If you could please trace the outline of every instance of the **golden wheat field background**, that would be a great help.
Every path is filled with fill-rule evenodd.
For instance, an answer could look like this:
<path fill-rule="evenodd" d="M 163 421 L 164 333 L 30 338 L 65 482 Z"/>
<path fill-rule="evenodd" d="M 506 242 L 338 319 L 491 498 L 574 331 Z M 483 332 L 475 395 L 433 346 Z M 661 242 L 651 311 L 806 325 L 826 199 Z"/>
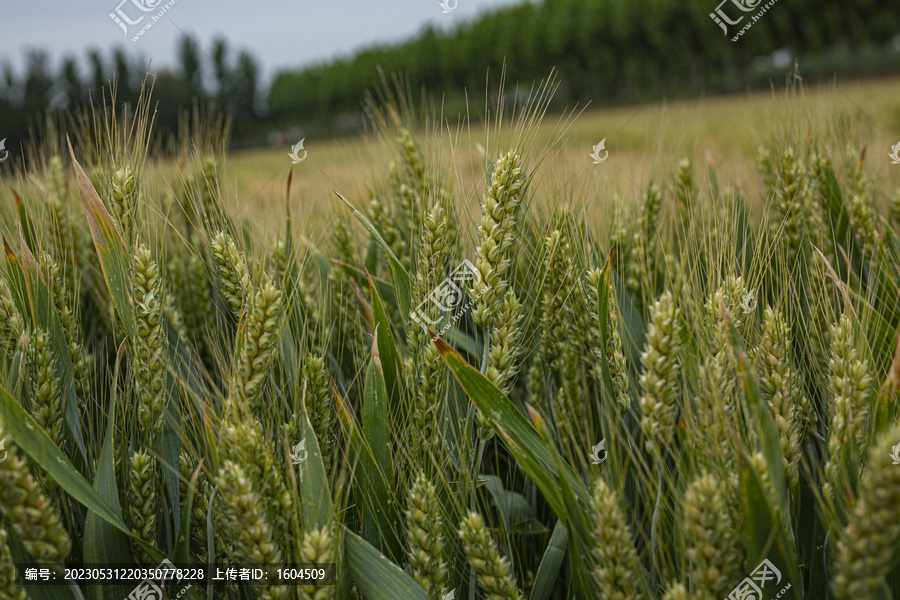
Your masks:
<path fill-rule="evenodd" d="M 820 142 L 838 158 L 848 142 L 866 149 L 879 179 L 888 187 L 900 185 L 900 178 L 887 155 L 896 141 L 891 134 L 900 128 L 900 80 L 893 79 L 822 83 L 801 89 L 801 83 L 786 76 L 785 81 L 773 81 L 771 92 L 671 101 L 656 97 L 642 105 L 611 108 L 581 107 L 566 115 L 552 115 L 543 121 L 535 136 L 535 147 L 549 147 L 539 175 L 541 191 L 573 191 L 591 219 L 601 219 L 603 203 L 616 193 L 636 199 L 651 180 L 662 180 L 680 159 L 690 156 L 698 165 L 711 161 L 722 183 L 741 189 L 757 211 L 764 207 L 764 192 L 755 167 L 757 147 L 781 135 Z M 338 205 L 333 190 L 360 201 L 368 195 L 367 189 L 386 169 L 393 156 L 389 141 L 376 136 L 321 141 L 307 139 L 308 158 L 293 170 L 297 197 L 292 201 L 293 214 L 307 216 L 312 232 L 321 231 Z M 239 215 L 250 217 L 256 222 L 278 227 L 284 212 L 284 188 L 290 165 L 285 148 L 236 152 L 229 156 L 223 175 Z M 443 124 L 425 149 L 436 163 L 458 171 L 456 185 L 470 213 L 478 214 L 478 192 L 484 185 L 483 148 L 489 137 L 485 124 L 453 115 L 443 115 Z M 603 138 L 610 156 L 602 165 L 593 165 L 588 152 Z M 173 177 L 174 165 L 156 164 L 153 169 L 158 177 Z M 470 102 L 484 104 L 484 98 L 475 96 Z M 793 91 L 785 92 L 785 82 L 790 83 Z M 418 114 L 420 118 L 442 116 Z"/>

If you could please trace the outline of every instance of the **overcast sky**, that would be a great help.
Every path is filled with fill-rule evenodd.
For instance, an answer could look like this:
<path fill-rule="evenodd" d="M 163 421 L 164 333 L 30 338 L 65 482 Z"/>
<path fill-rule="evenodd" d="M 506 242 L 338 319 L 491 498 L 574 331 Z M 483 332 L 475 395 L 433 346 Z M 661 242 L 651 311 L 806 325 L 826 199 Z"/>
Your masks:
<path fill-rule="evenodd" d="M 0 64 L 9 61 L 18 72 L 23 64 L 23 50 L 36 47 L 49 50 L 54 72 L 65 54 L 75 54 L 79 67 L 87 64 L 87 49 L 102 49 L 104 59 L 108 59 L 113 48 L 122 45 L 131 56 L 141 56 L 144 62 L 151 61 L 154 68 L 176 65 L 176 43 L 182 32 L 192 35 L 208 54 L 211 40 L 220 33 L 226 37 L 233 52 L 239 48 L 248 48 L 260 64 L 266 79 L 281 68 L 294 68 L 350 53 L 373 42 L 402 41 L 413 37 L 428 23 L 439 28 L 453 27 L 495 7 L 517 3 L 523 0 L 444 0 L 449 6 L 458 1 L 456 8 L 444 15 L 439 0 L 391 0 L 380 2 L 372 0 L 178 0 L 135 42 L 131 38 L 171 0 L 124 0 L 67 0 L 0 0 Z M 127 36 L 109 15 L 118 9 L 133 21 L 145 17 L 137 24 L 128 26 Z M 154 7 L 150 12 L 142 12 L 135 4 Z M 91 71 L 85 65 L 82 78 Z"/>

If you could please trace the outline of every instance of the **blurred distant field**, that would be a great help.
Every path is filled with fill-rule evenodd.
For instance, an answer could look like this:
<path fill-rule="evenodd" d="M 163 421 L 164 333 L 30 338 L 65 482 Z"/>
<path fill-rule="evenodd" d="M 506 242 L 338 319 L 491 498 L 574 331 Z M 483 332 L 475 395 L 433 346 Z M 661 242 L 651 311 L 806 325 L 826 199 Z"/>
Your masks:
<path fill-rule="evenodd" d="M 567 116 L 547 115 L 532 142 L 531 160 L 547 152 L 537 175 L 545 197 L 572 197 L 595 220 L 605 201 L 617 193 L 626 198 L 639 194 L 646 184 L 671 172 L 679 160 L 689 156 L 697 169 L 710 162 L 721 185 L 738 187 L 758 210 L 764 201 L 756 167 L 757 147 L 774 139 L 815 140 L 827 147 L 831 158 L 839 168 L 846 144 L 867 148 L 867 162 L 872 172 L 886 181 L 889 190 L 900 185 L 900 166 L 892 168 L 888 152 L 900 138 L 900 79 L 829 83 L 807 90 L 796 84 L 787 92 L 782 82 L 769 93 L 670 102 L 657 97 L 645 105 L 610 108 L 587 107 Z M 369 187 L 381 185 L 389 163 L 396 158 L 394 148 L 373 135 L 335 140 L 306 139 L 307 158 L 294 168 L 293 217 L 312 233 L 321 232 L 334 212 L 337 190 L 356 204 L 365 205 Z M 269 226 L 280 226 L 284 213 L 284 189 L 291 163 L 287 147 L 234 153 L 226 159 L 225 178 L 239 215 Z M 479 148 L 494 148 L 484 123 L 467 123 L 455 116 L 445 116 L 442 132 L 419 131 L 417 135 L 431 162 L 454 174 L 455 197 L 476 214 L 484 180 L 483 161 Z M 593 145 L 604 139 L 609 155 L 605 163 L 594 165 L 589 155 Z M 508 116 L 499 137 L 509 133 Z"/>
<path fill-rule="evenodd" d="M 592 223 L 600 225 L 608 202 L 617 194 L 626 199 L 637 197 L 650 181 L 662 182 L 682 158 L 691 158 L 702 190 L 705 184 L 704 165 L 711 164 L 720 186 L 734 187 L 743 193 L 758 212 L 766 203 L 755 165 L 758 146 L 785 139 L 820 142 L 840 170 L 847 145 L 865 149 L 868 169 L 890 189 L 900 188 L 900 165 L 893 166 L 887 153 L 900 139 L 900 78 L 854 82 L 832 82 L 807 88 L 799 81 L 773 83 L 772 92 L 739 96 L 713 97 L 671 102 L 660 96 L 643 105 L 606 108 L 593 106 L 577 107 L 565 115 L 546 115 L 530 143 L 526 160 L 533 166 L 541 158 L 535 182 L 542 192 L 533 196 L 551 201 L 570 200 L 583 207 Z M 339 203 L 335 190 L 362 207 L 368 202 L 369 190 L 384 190 L 388 164 L 398 158 L 396 146 L 373 135 L 326 140 L 305 138 L 306 159 L 294 167 L 290 207 L 294 222 L 314 239 L 326 229 Z M 514 121 L 508 109 L 498 130 L 496 123 L 466 122 L 464 115 L 416 115 L 430 124 L 414 133 L 431 167 L 439 167 L 452 184 L 456 201 L 466 206 L 469 215 L 477 215 L 484 182 L 483 151 L 509 146 Z M 249 218 L 255 226 L 270 232 L 284 225 L 286 180 L 292 166 L 288 147 L 235 152 L 226 156 L 220 178 L 223 194 L 239 219 Z M 176 179 L 176 165 L 168 160 L 151 162 L 145 184 L 167 186 Z M 609 154 L 605 163 L 594 165 L 589 155 L 593 145 L 604 139 Z"/>

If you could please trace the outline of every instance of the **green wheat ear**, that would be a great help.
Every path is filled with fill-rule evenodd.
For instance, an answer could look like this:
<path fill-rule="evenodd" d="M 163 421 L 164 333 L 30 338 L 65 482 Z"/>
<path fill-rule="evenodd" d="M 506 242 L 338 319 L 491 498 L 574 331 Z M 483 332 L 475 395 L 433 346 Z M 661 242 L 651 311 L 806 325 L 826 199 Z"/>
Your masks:
<path fill-rule="evenodd" d="M 413 283 L 413 304 L 417 305 L 427 300 L 429 294 L 435 292 L 444 281 L 449 253 L 446 236 L 449 225 L 446 212 L 440 203 L 436 202 L 430 211 L 425 215 L 418 246 L 418 262 Z M 411 352 L 417 356 L 428 346 L 432 345 L 428 332 L 421 327 L 415 327 L 412 335 Z M 438 320 L 441 315 L 440 307 L 432 302 L 428 302 L 425 309 L 430 320 Z"/>
<path fill-rule="evenodd" d="M 504 394 L 508 393 L 518 369 L 519 357 L 521 353 L 520 343 L 522 334 L 521 327 L 523 318 L 521 306 L 513 290 L 509 289 L 504 298 L 499 312 L 496 316 L 490 334 L 491 341 L 490 345 L 487 370 L 485 374 Z"/>
<path fill-rule="evenodd" d="M 675 196 L 682 210 L 687 212 L 691 208 L 692 200 L 696 192 L 693 176 L 693 166 L 692 162 L 688 157 L 680 161 L 675 179 Z"/>
<path fill-rule="evenodd" d="M 63 418 L 61 392 L 54 355 L 51 347 L 49 335 L 38 328 L 32 337 L 32 342 L 29 354 L 30 372 L 30 380 L 32 395 L 32 413 L 36 422 L 48 435 L 57 447 L 62 447 L 63 437 Z"/>
<path fill-rule="evenodd" d="M 475 251 L 475 265 L 480 275 L 471 291 L 475 306 L 472 317 L 477 325 L 490 326 L 501 309 L 505 294 L 509 286 L 516 229 L 516 216 L 521 201 L 526 178 L 519 155 L 510 152 L 495 163 L 490 186 L 482 207 L 482 220 L 478 230 L 479 243 Z"/>
<path fill-rule="evenodd" d="M 213 362 L 207 338 L 207 334 L 209 329 L 215 321 L 215 312 L 210 293 L 206 268 L 203 261 L 191 253 L 186 260 L 179 260 L 176 265 L 171 265 L 169 271 L 174 274 L 177 284 L 174 290 L 183 314 L 185 325 L 191 337 L 197 345 L 203 362 L 209 369 Z"/>
<path fill-rule="evenodd" d="M 165 369 L 163 354 L 166 338 L 162 325 L 162 304 L 164 300 L 158 267 L 150 252 L 145 246 L 141 245 L 136 252 L 133 262 L 132 275 L 134 318 L 135 322 L 134 341 L 135 390 L 138 401 L 138 416 L 141 424 L 150 434 L 147 439 L 157 439 L 162 433 L 164 421 L 163 412 L 165 405 L 164 375 Z"/>
<path fill-rule="evenodd" d="M 73 223 L 64 207 L 67 200 L 65 192 L 65 177 L 62 163 L 58 156 L 52 156 L 49 162 L 49 193 L 47 197 L 47 204 L 50 214 L 50 220 L 49 224 L 53 254 L 62 257 L 69 257 L 71 264 L 76 265 L 80 263 L 79 256 L 80 249 L 77 240 L 76 232 L 73 227 Z M 66 269 L 65 278 L 66 286 L 70 289 L 75 290 L 75 268 Z"/>
<path fill-rule="evenodd" d="M 84 401 L 89 393 L 88 370 L 91 358 L 85 350 L 81 342 L 83 338 L 78 316 L 70 303 L 67 285 L 59 266 L 48 253 L 41 253 L 39 262 L 41 271 L 46 277 L 50 290 L 50 294 L 61 323 L 68 348 L 68 352 L 73 369 L 76 397 L 80 408 L 84 410 Z"/>
<path fill-rule="evenodd" d="M 10 354 L 13 351 L 23 331 L 23 323 L 14 299 L 13 294 L 5 278 L 0 276 L 0 350 Z"/>
<path fill-rule="evenodd" d="M 620 507 L 617 494 L 601 479 L 597 479 L 594 484 L 591 502 L 591 509 L 594 526 L 593 532 L 594 552 L 596 563 L 594 575 L 602 598 L 612 600 L 640 600 L 642 597 L 638 589 L 640 563 L 632 539 L 626 516 Z"/>
<path fill-rule="evenodd" d="M 607 306 L 608 312 L 608 338 L 604 343 L 600 331 L 599 304 L 603 273 L 602 269 L 591 269 L 586 275 L 585 283 L 586 291 L 586 299 L 589 310 L 589 320 L 591 328 L 592 340 L 591 345 L 594 359 L 599 366 L 604 359 L 599 345 L 605 343 L 609 371 L 615 387 L 616 401 L 623 408 L 627 408 L 630 403 L 630 384 L 628 379 L 627 366 L 622 343 L 618 327 L 618 311 L 614 296 L 614 290 L 610 290 Z"/>
<path fill-rule="evenodd" d="M 334 221 L 331 240 L 334 247 L 335 257 L 342 262 L 352 267 L 356 267 L 359 261 L 358 252 L 354 243 L 348 224 L 344 218 L 339 218 Z"/>
<path fill-rule="evenodd" d="M 7 530 L 0 524 L 0 597 L 9 600 L 26 600 L 27 596 L 25 590 L 16 584 L 16 570 L 11 551 L 7 544 L 8 538 Z"/>
<path fill-rule="evenodd" d="M 272 448 L 272 444 L 266 442 L 262 432 L 260 423 L 248 415 L 246 410 L 232 410 L 220 433 L 221 457 L 225 460 L 230 460 L 239 466 L 252 483 L 253 489 L 274 526 L 274 531 L 289 531 L 288 517 L 291 512 L 291 498 L 287 490 L 282 471 L 273 458 L 276 454 Z M 285 538 L 286 543 L 292 542 L 290 538 Z"/>
<path fill-rule="evenodd" d="M 882 239 L 878 229 L 878 214 L 872 198 L 866 194 L 853 194 L 848 203 L 848 213 L 850 222 L 863 248 L 866 259 L 871 260 L 875 259 L 882 244 Z"/>
<path fill-rule="evenodd" d="M 249 273 L 243 257 L 231 236 L 225 232 L 219 231 L 212 239 L 210 243 L 210 249 L 216 274 L 219 280 L 223 296 L 235 316 L 240 316 L 246 298 L 250 291 L 251 286 Z"/>
<path fill-rule="evenodd" d="M 175 330 L 178 343 L 183 347 L 188 347 L 190 342 L 190 336 L 184 319 L 184 315 L 178 305 L 175 295 L 171 292 L 167 291 L 164 295 L 162 306 L 162 311 L 165 317 L 170 323 Z"/>
<path fill-rule="evenodd" d="M 265 507 L 250 479 L 239 465 L 227 459 L 220 469 L 218 478 L 223 507 L 223 520 L 226 534 L 233 544 L 231 552 L 232 558 L 236 564 L 247 563 L 278 565 L 282 560 L 282 555 L 274 541 L 270 524 L 267 520 Z M 288 598 L 287 586 L 268 583 L 260 597 L 280 600 Z"/>
<path fill-rule="evenodd" d="M 322 564 L 335 562 L 335 547 L 333 531 L 328 527 L 324 526 L 304 532 L 300 548 L 300 563 L 306 563 Z M 334 586 L 299 586 L 301 600 L 331 600 L 335 597 Z"/>
<path fill-rule="evenodd" d="M 419 147 L 413 138 L 409 129 L 403 126 L 399 126 L 397 140 L 401 147 L 403 164 L 405 168 L 407 176 L 416 189 L 416 193 L 424 194 L 426 175 L 426 171 Z"/>
<path fill-rule="evenodd" d="M 561 438 L 573 443 L 579 443 L 576 433 L 584 415 L 585 404 L 583 400 L 581 358 L 589 349 L 591 344 L 589 318 L 581 283 L 576 279 L 578 267 L 570 235 L 571 215 L 563 214 L 555 219 L 562 227 L 548 232 L 543 239 L 543 266 L 539 354 L 542 362 L 547 370 L 556 401 L 553 410 L 557 415 Z"/>
<path fill-rule="evenodd" d="M 277 239 L 267 255 L 267 264 L 270 265 L 270 274 L 272 279 L 280 285 L 284 284 L 287 275 L 290 258 L 288 251 L 288 246 L 284 239 Z"/>
<path fill-rule="evenodd" d="M 692 481 L 688 487 L 684 499 L 684 514 L 682 524 L 682 534 L 688 545 L 686 555 L 689 561 L 687 572 L 697 597 L 717 599 L 724 597 L 740 577 L 741 535 L 732 522 L 726 498 L 726 490 L 712 475 L 706 474 Z"/>
<path fill-rule="evenodd" d="M 117 170 L 113 175 L 111 184 L 112 212 L 127 248 L 133 247 L 134 235 L 134 219 L 137 201 L 137 184 L 130 165 L 126 165 L 122 168 Z"/>
<path fill-rule="evenodd" d="M 725 415 L 732 416 L 735 406 L 733 396 L 729 394 L 729 375 L 732 371 L 728 327 L 723 311 L 727 313 L 732 323 L 742 334 L 746 334 L 749 320 L 744 314 L 748 304 L 742 305 L 748 292 L 742 276 L 727 275 L 722 284 L 711 293 L 704 304 L 703 316 L 705 320 L 704 335 L 708 350 L 703 367 L 709 392 L 725 400 Z"/>
<path fill-rule="evenodd" d="M 662 600 L 708 600 L 701 596 L 695 596 L 689 593 L 682 583 L 673 583 L 667 590 Z"/>
<path fill-rule="evenodd" d="M 69 555 L 71 548 L 70 538 L 62 526 L 56 509 L 40 491 L 39 486 L 30 473 L 26 462 L 14 453 L 14 447 L 10 446 L 6 450 L 8 454 L 7 459 L 0 463 L 0 510 L 7 517 L 10 528 L 20 540 L 24 548 L 36 562 L 57 564 L 63 562 Z M 8 439 L 5 425 L 0 419 L 0 439 Z"/>
<path fill-rule="evenodd" d="M 443 377 L 443 362 L 427 331 L 422 327 L 413 327 L 411 349 L 418 363 L 418 379 L 414 401 L 413 416 L 414 426 L 420 434 L 419 439 L 426 441 L 432 439 L 437 426 L 441 404 Z M 449 250 L 446 237 L 448 226 L 447 216 L 440 203 L 436 202 L 431 210 L 425 215 L 418 250 L 419 254 L 414 289 L 416 304 L 426 300 L 427 296 L 441 286 L 449 257 Z M 440 307 L 429 301 L 426 308 L 429 320 L 440 320 Z M 418 455 L 422 447 L 419 443 L 414 445 L 413 455 Z"/>
<path fill-rule="evenodd" d="M 303 375 L 306 382 L 306 403 L 311 423 L 316 436 L 325 466 L 331 465 L 331 456 L 335 438 L 335 429 L 337 418 L 337 413 L 335 408 L 334 397 L 329 375 L 325 367 L 324 359 L 311 353 L 306 356 L 303 369 Z"/>
<path fill-rule="evenodd" d="M 867 600 L 884 597 L 878 593 L 886 584 L 884 580 L 890 569 L 900 535 L 900 465 L 893 464 L 892 447 L 900 438 L 900 423 L 896 425 L 876 439 L 871 448 L 855 505 L 850 512 L 848 522 L 838 538 L 832 587 L 838 600 Z"/>
<path fill-rule="evenodd" d="M 156 470 L 156 461 L 148 452 L 141 450 L 134 453 L 129 461 L 131 466 L 128 493 L 128 503 L 130 520 L 135 533 L 146 543 L 155 547 L 157 542 L 157 521 L 158 499 L 156 488 L 157 479 Z M 143 549 L 135 544 L 134 546 L 143 564 L 150 564 L 154 561 Z"/>
<path fill-rule="evenodd" d="M 422 226 L 424 208 L 426 201 L 427 185 L 425 164 L 420 150 L 411 133 L 406 127 L 398 124 L 396 141 L 401 146 L 401 167 L 391 164 L 391 184 L 399 204 L 404 225 L 412 240 L 417 236 Z"/>
<path fill-rule="evenodd" d="M 833 401 L 827 405 L 830 419 L 827 442 L 827 458 L 825 464 L 825 483 L 823 487 L 827 497 L 843 498 L 848 474 L 843 472 L 842 454 L 852 435 L 859 454 L 853 457 L 853 462 L 858 463 L 865 450 L 868 434 L 868 421 L 872 379 L 867 361 L 863 360 L 853 342 L 853 328 L 849 317 L 844 313 L 831 330 L 832 347 L 830 361 L 829 390 L 833 396 Z"/>
<path fill-rule="evenodd" d="M 671 293 L 667 291 L 656 301 L 651 309 L 651 320 L 642 359 L 645 369 L 639 380 L 643 391 L 640 400 L 640 404 L 642 416 L 641 425 L 646 437 L 645 444 L 649 454 L 661 459 L 673 444 L 675 427 L 675 410 L 678 397 L 678 388 L 680 339 L 678 333 L 680 311 L 676 307 Z"/>
<path fill-rule="evenodd" d="M 209 488 L 206 474 L 201 470 L 194 492 L 190 518 L 191 522 L 190 528 L 191 542 L 192 547 L 201 563 L 207 563 L 208 556 L 207 552 L 208 546 L 207 514 L 209 507 Z M 183 498 L 187 497 L 189 483 L 197 464 L 187 455 L 182 454 L 179 461 L 180 475 L 180 488 Z"/>
<path fill-rule="evenodd" d="M 800 442 L 804 418 L 808 404 L 800 388 L 801 383 L 791 363 L 793 357 L 790 335 L 790 329 L 780 312 L 767 306 L 765 313 L 762 337 L 755 355 L 760 377 L 760 384 L 764 396 L 771 406 L 776 429 L 778 433 L 787 475 L 792 487 L 799 483 Z"/>
<path fill-rule="evenodd" d="M 235 399 L 244 408 L 260 409 L 263 389 L 269 375 L 270 366 L 275 356 L 283 319 L 284 310 L 281 292 L 267 276 L 253 296 L 244 325 L 245 329 L 240 340 L 231 391 Z"/>
<path fill-rule="evenodd" d="M 434 485 L 420 471 L 411 487 L 407 501 L 406 521 L 409 544 L 409 561 L 414 579 L 422 586 L 433 600 L 440 600 L 444 593 L 444 583 L 447 573 L 447 566 L 443 556 L 444 541 L 442 534 L 442 525 L 441 508 Z"/>
<path fill-rule="evenodd" d="M 762 178 L 768 197 L 773 197 L 775 193 L 775 187 L 777 184 L 777 176 L 775 166 L 770 153 L 766 148 L 760 147 L 757 154 L 757 164 L 758 170 Z"/>
<path fill-rule="evenodd" d="M 900 225 L 900 189 L 897 189 L 891 197 L 889 201 L 888 206 L 889 213 L 894 222 Z"/>
<path fill-rule="evenodd" d="M 496 544 L 485 524 L 482 516 L 478 513 L 473 511 L 463 518 L 458 533 L 463 544 L 468 562 L 475 572 L 479 585 L 491 600 L 521 600 L 521 595 L 517 587 L 508 561 L 505 557 L 501 557 Z"/>
<path fill-rule="evenodd" d="M 656 286 L 657 264 L 657 229 L 663 197 L 663 192 L 657 185 L 651 184 L 648 188 L 643 202 L 641 206 L 637 229 L 631 247 L 632 255 L 627 263 L 628 269 L 625 282 L 626 289 L 640 304 L 645 305 L 645 295 L 648 290 L 653 294 Z"/>
<path fill-rule="evenodd" d="M 847 146 L 846 151 L 846 157 L 845 164 L 851 165 L 848 170 L 847 177 L 849 190 L 844 196 L 847 201 L 847 210 L 850 224 L 863 248 L 867 261 L 875 258 L 882 244 L 881 234 L 878 230 L 878 217 L 876 205 L 872 192 L 871 179 L 865 171 L 863 161 L 852 147 Z"/>
<path fill-rule="evenodd" d="M 408 271 L 410 266 L 407 245 L 396 222 L 381 201 L 373 195 L 366 213 L 369 219 L 389 247 Z M 379 263 L 383 269 L 388 270 L 389 264 L 386 255 L 380 254 Z"/>

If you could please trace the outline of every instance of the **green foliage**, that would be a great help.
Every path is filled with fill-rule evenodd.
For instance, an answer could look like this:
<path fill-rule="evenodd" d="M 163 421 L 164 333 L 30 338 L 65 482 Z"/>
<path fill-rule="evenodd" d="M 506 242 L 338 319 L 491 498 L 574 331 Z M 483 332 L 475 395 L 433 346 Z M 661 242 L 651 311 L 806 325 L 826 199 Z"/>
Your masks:
<path fill-rule="evenodd" d="M 721 7 L 733 19 L 745 19 L 725 34 L 709 16 L 718 7 L 704 0 L 681 0 L 676 2 L 612 0 L 544 0 L 540 2 L 524 2 L 490 11 L 473 21 L 449 30 L 428 27 L 411 41 L 391 45 L 383 44 L 362 50 L 354 56 L 300 70 L 286 70 L 276 74 L 267 99 L 276 118 L 322 123 L 337 114 L 356 110 L 376 78 L 376 66 L 405 74 L 414 90 L 420 87 L 445 93 L 445 105 L 466 109 L 464 90 L 482 89 L 486 72 L 499 73 L 505 65 L 509 81 L 523 83 L 541 78 L 555 67 L 565 85 L 555 100 L 561 108 L 587 101 L 629 101 L 648 99 L 663 89 L 672 94 L 739 91 L 751 86 L 768 88 L 770 78 L 783 76 L 768 58 L 776 48 L 789 47 L 800 56 L 800 64 L 816 63 L 824 76 L 843 69 L 833 53 L 843 51 L 847 65 L 867 62 L 857 50 L 869 42 L 873 45 L 864 57 L 878 65 L 874 48 L 884 46 L 897 32 L 900 14 L 895 8 L 879 10 L 874 2 L 853 9 L 833 0 L 813 4 L 807 0 L 778 0 L 736 44 L 731 40 L 750 15 L 754 17 L 763 4 L 745 15 L 734 4 Z M 842 51 L 834 47 L 836 39 L 848 44 Z M 891 61 L 887 49 L 879 60 Z M 806 17 L 814 10 L 816 19 Z"/>

